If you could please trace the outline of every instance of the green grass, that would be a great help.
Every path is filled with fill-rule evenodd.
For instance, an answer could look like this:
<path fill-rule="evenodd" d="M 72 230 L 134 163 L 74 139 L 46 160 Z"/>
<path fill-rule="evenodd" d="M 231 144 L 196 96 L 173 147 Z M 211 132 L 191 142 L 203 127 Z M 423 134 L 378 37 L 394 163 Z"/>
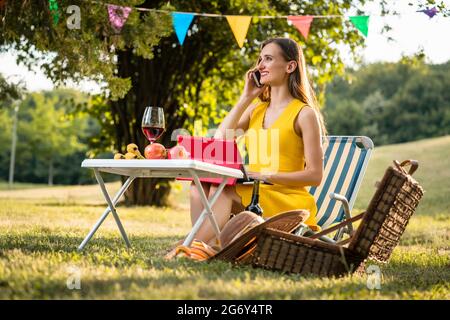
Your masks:
<path fill-rule="evenodd" d="M 190 222 L 185 184 L 171 195 L 174 206 L 167 208 L 143 207 L 119 207 L 119 212 L 134 248 L 126 250 L 112 217 L 108 218 L 82 253 L 75 250 L 104 209 L 99 186 L 59 187 L 0 191 L 0 299 L 251 299 L 450 299 L 450 293 L 450 153 L 450 136 L 411 143 L 377 148 L 374 153 L 356 205 L 358 212 L 366 206 L 374 190 L 373 183 L 380 179 L 386 167 L 394 159 L 402 160 L 408 158 L 418 159 L 421 163 L 416 177 L 426 190 L 425 196 L 388 264 L 380 266 L 382 273 L 381 290 L 367 289 L 367 275 L 347 276 L 339 279 L 289 275 L 248 267 L 233 267 L 226 262 L 199 263 L 183 260 L 165 261 L 161 258 L 169 247 L 190 229 Z M 69 290 L 66 282 L 79 273 L 81 290 Z M 120 186 L 117 182 L 107 185 L 112 192 Z"/>
<path fill-rule="evenodd" d="M 408 143 L 385 146 L 375 149 L 371 159 L 358 196 L 358 199 L 355 204 L 356 208 L 364 209 L 370 200 L 373 194 L 375 182 L 380 181 L 387 166 L 391 165 L 394 159 L 401 161 L 408 159 L 414 159 L 419 161 L 419 168 L 412 176 L 419 181 L 425 190 L 425 194 L 418 208 L 418 212 L 429 215 L 437 215 L 450 213 L 450 136 L 443 137 L 423 140 Z"/>

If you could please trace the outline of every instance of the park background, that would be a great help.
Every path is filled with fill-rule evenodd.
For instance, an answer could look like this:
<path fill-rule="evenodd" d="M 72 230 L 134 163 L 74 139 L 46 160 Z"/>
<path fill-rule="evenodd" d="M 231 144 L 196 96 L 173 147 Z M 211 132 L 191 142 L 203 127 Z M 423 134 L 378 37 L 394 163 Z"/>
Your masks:
<path fill-rule="evenodd" d="M 254 17 L 241 49 L 227 23 L 195 18 L 182 46 L 172 29 L 170 18 L 154 22 L 158 15 L 150 11 L 145 12 L 145 25 L 134 10 L 120 32 L 111 32 L 105 6 L 73 1 L 59 1 L 60 8 L 77 3 L 84 13 L 90 5 L 90 14 L 82 17 L 82 29 L 68 32 L 63 14 L 57 24 L 48 8 L 17 1 L 7 3 L 9 10 L 21 10 L 26 25 L 3 20 L 0 56 L 1 107 L 0 112 L 0 204 L 0 299 L 37 298 L 251 299 L 346 298 L 449 299 L 450 181 L 450 47 L 441 37 L 450 27 L 446 3 L 396 1 L 388 5 L 381 1 L 307 2 L 269 1 L 203 2 L 188 5 L 175 1 L 148 6 L 142 1 L 118 1 L 117 4 L 162 9 L 168 11 L 209 12 L 217 14 L 247 14 Z M 100 191 L 91 172 L 79 166 L 84 158 L 110 158 L 132 141 L 145 148 L 145 140 L 138 127 L 144 104 L 155 103 L 165 106 L 171 122 L 161 142 L 168 147 L 174 144 L 168 133 L 177 128 L 186 128 L 194 134 L 205 134 L 207 129 L 216 127 L 235 102 L 243 85 L 242 74 L 254 64 L 261 40 L 274 35 L 289 36 L 300 42 L 310 66 L 329 132 L 334 135 L 366 135 L 374 139 L 375 149 L 353 212 L 364 211 L 374 191 L 374 184 L 393 160 L 417 159 L 421 165 L 415 176 L 425 190 L 425 195 L 389 265 L 380 265 L 383 277 L 380 290 L 369 290 L 365 276 L 350 276 L 338 279 L 286 275 L 249 268 L 232 268 L 226 263 L 200 264 L 188 261 L 163 261 L 161 257 L 167 248 L 190 229 L 188 186 L 179 182 L 160 180 L 140 181 L 124 200 L 119 211 L 134 248 L 126 251 L 110 216 L 83 253 L 75 250 L 104 207 Z M 281 16 L 297 13 L 323 15 L 371 15 L 367 37 L 344 19 L 315 19 L 306 38 L 283 19 L 257 19 L 263 15 Z M 12 134 L 15 121 L 17 138 L 13 184 L 9 183 Z M 68 289 L 67 280 L 74 275 L 80 276 L 81 289 Z M 431 18 L 417 10 L 437 6 L 441 12 Z M 108 188 L 111 192 L 120 188 L 120 181 L 108 175 Z M 174 77 L 158 78 L 162 84 L 178 83 L 170 91 L 154 79 L 163 73 Z M 96 50 L 119 58 L 101 62 Z M 394 28 L 405 28 L 409 20 L 408 31 L 396 34 Z M 39 73 L 35 75 L 25 71 L 27 64 Z M 196 121 L 201 123 L 203 132 L 194 128 Z M 17 44 L 19 35 L 29 40 Z M 118 50 L 111 53 L 111 44 Z"/>

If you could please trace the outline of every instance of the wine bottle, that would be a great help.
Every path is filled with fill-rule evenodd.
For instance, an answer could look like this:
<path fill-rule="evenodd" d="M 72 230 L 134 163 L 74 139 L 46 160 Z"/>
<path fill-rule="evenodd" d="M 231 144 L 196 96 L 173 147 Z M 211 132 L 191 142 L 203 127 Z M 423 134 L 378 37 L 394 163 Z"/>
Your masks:
<path fill-rule="evenodd" d="M 245 209 L 246 211 L 250 211 L 262 217 L 263 211 L 260 205 L 259 204 L 259 187 L 260 181 L 258 180 L 254 180 L 253 190 L 252 194 L 252 198 L 250 203 Z"/>

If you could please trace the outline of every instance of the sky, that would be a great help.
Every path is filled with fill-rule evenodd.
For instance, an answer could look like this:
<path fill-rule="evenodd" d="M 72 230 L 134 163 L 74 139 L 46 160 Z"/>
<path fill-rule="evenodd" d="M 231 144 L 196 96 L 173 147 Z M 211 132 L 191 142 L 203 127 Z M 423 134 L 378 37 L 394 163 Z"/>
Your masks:
<path fill-rule="evenodd" d="M 391 62 L 398 61 L 402 55 L 411 55 L 423 49 L 429 63 L 438 64 L 446 62 L 450 59 L 450 17 L 445 18 L 437 15 L 431 19 L 423 13 L 417 12 L 417 6 L 408 6 L 408 0 L 388 1 L 401 15 L 383 17 L 371 14 L 369 21 L 369 33 L 366 39 L 366 47 L 361 51 L 364 62 L 369 63 L 382 61 Z M 10 52 L 0 53 L 0 72 L 12 82 L 17 83 L 21 78 L 29 91 L 49 90 L 55 86 L 49 81 L 40 70 L 30 71 L 22 65 L 17 65 L 15 53 Z M 93 93 L 99 90 L 98 85 L 92 82 L 84 82 L 80 86 L 68 85 L 86 92 Z M 386 35 L 381 35 L 381 30 L 386 21 L 393 29 L 389 34 L 395 41 L 389 42 Z M 378 11 L 376 5 L 368 4 L 364 9 L 369 13 Z M 347 53 L 343 52 L 344 61 L 351 66 L 352 62 Z M 450 1 L 443 1 L 450 7 Z"/>

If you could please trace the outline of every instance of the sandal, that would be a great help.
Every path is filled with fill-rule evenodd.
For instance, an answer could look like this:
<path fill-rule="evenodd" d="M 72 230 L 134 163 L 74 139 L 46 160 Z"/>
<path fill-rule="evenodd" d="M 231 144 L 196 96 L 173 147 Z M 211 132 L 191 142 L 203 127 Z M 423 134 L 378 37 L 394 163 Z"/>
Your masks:
<path fill-rule="evenodd" d="M 199 240 L 194 239 L 190 247 L 188 247 L 181 245 L 178 246 L 169 253 L 166 257 L 169 256 L 169 259 L 176 257 L 178 258 L 180 257 L 187 258 L 198 261 L 205 261 L 209 259 L 214 256 L 217 252 L 217 250 L 205 243 Z"/>

